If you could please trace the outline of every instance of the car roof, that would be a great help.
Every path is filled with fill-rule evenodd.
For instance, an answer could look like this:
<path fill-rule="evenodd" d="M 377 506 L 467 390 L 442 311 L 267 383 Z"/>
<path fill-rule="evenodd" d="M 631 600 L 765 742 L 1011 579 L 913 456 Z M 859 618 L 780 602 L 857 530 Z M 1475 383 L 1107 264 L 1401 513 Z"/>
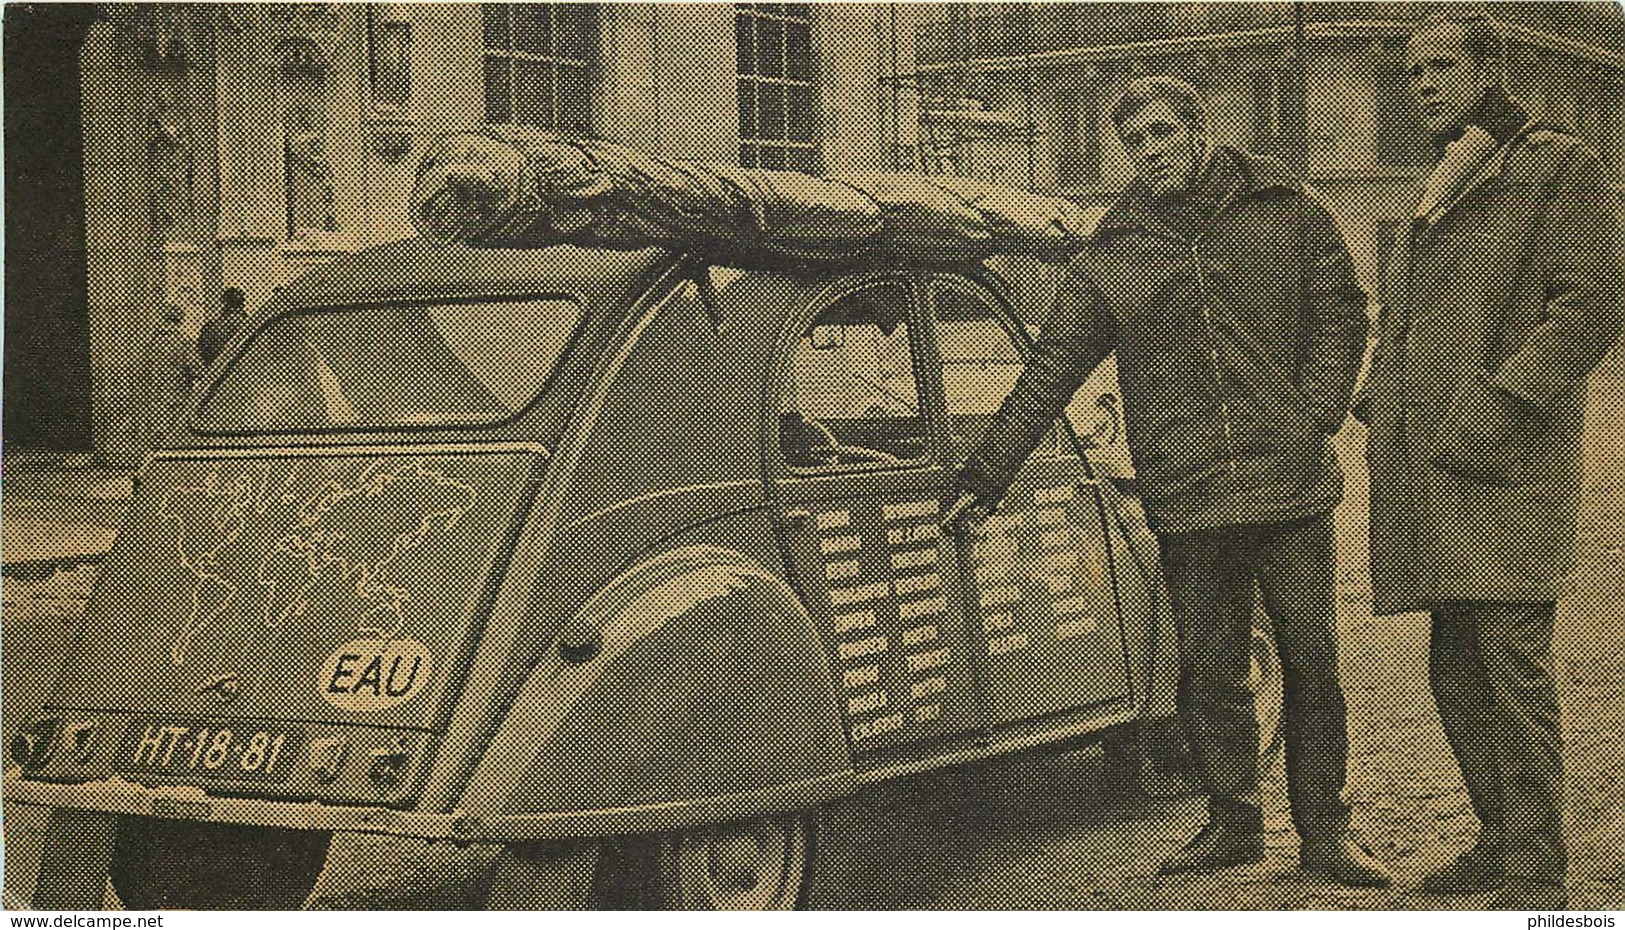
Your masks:
<path fill-rule="evenodd" d="M 664 249 L 619 250 L 562 243 L 538 248 L 486 248 L 414 238 L 389 242 L 341 256 L 308 272 L 282 288 L 268 311 L 274 314 L 289 309 L 458 298 L 569 294 L 581 301 L 594 316 L 618 318 L 672 269 L 688 261 L 704 267 L 707 258 Z M 1018 305 L 1025 304 L 1022 284 L 1048 284 L 1047 297 L 1032 302 L 1023 317 L 1047 309 L 1054 283 L 1024 267 L 1021 259 L 1011 268 L 998 257 L 983 263 L 913 266 L 865 261 L 856 257 L 841 266 L 781 259 L 744 262 L 715 261 L 717 265 L 737 267 L 753 278 L 764 275 L 806 287 L 851 273 L 926 271 L 969 274 L 1013 294 Z M 760 306 L 733 309 L 763 322 Z M 781 308 L 783 295 L 768 305 Z"/>
<path fill-rule="evenodd" d="M 619 251 L 560 244 L 537 249 L 493 249 L 414 238 L 386 243 L 340 257 L 303 275 L 279 291 L 279 302 L 293 307 L 316 307 L 426 299 L 552 293 L 573 295 L 601 310 L 622 307 L 642 294 L 650 283 L 682 260 L 679 254 L 660 249 Z"/>

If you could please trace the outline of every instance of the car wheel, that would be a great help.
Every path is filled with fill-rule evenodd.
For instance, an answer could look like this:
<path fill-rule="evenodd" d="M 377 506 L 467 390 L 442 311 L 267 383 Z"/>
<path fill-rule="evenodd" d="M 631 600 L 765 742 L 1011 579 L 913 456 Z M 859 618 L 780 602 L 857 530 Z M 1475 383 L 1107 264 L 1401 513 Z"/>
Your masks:
<path fill-rule="evenodd" d="M 812 867 L 815 833 L 815 816 L 799 812 L 655 837 L 643 837 L 604 844 L 596 872 L 593 894 L 601 906 L 646 909 L 716 910 L 790 910 L 803 904 Z"/>
<path fill-rule="evenodd" d="M 1250 685 L 1254 698 L 1255 715 L 1258 727 L 1260 770 L 1269 771 L 1283 750 L 1284 676 L 1269 618 L 1260 611 L 1255 614 L 1251 643 Z"/>

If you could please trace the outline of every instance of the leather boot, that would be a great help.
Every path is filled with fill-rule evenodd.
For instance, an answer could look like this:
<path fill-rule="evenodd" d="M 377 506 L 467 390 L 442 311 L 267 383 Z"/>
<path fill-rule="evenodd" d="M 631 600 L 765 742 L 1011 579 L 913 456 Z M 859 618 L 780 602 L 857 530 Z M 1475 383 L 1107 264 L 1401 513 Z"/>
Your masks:
<path fill-rule="evenodd" d="M 1471 894 L 1499 889 L 1506 884 L 1505 857 L 1501 847 L 1477 843 L 1450 862 L 1425 876 L 1420 886 L 1422 893 L 1442 895 Z"/>
<path fill-rule="evenodd" d="M 1264 838 L 1262 830 L 1247 829 L 1210 822 L 1188 844 L 1161 863 L 1158 870 L 1161 875 L 1172 875 L 1190 872 L 1212 871 L 1239 865 L 1261 862 L 1265 856 Z"/>
<path fill-rule="evenodd" d="M 1335 882 L 1349 887 L 1368 888 L 1385 888 L 1392 884 L 1393 877 L 1385 866 L 1353 840 L 1344 835 L 1324 838 L 1305 839 L 1300 850 L 1300 865 L 1304 871 L 1324 874 Z"/>

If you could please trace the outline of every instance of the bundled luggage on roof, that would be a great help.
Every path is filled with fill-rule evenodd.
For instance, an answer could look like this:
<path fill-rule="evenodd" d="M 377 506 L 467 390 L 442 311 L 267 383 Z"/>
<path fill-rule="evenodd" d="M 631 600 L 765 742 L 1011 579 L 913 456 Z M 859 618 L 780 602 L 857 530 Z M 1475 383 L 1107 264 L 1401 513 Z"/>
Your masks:
<path fill-rule="evenodd" d="M 883 261 L 930 264 L 976 262 L 996 254 L 1024 255 L 1047 261 L 1064 261 L 1077 252 L 1093 225 L 1092 217 L 1072 202 L 964 178 L 898 173 L 858 173 L 821 178 L 793 172 L 661 159 L 601 140 L 574 140 L 525 128 L 504 127 L 444 136 L 421 162 L 412 199 L 413 222 L 424 237 L 491 247 L 539 247 L 561 243 L 624 249 L 662 247 L 701 254 L 716 260 L 746 262 L 776 259 L 810 262 L 850 261 L 864 256 Z"/>

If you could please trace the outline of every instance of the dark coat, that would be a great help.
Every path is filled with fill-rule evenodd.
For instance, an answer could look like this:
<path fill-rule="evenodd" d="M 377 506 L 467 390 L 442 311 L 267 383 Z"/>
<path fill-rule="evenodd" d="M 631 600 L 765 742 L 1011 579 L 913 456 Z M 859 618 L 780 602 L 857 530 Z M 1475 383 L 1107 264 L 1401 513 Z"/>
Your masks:
<path fill-rule="evenodd" d="M 1429 223 L 1418 219 L 1399 243 L 1384 283 L 1379 341 L 1359 406 L 1370 432 L 1372 581 L 1378 613 L 1394 613 L 1458 601 L 1554 601 L 1574 563 L 1578 506 L 1582 489 L 1582 434 L 1586 378 L 1619 337 L 1625 306 L 1619 215 L 1598 156 L 1573 136 L 1524 121 Z"/>
<path fill-rule="evenodd" d="M 1367 302 L 1336 224 L 1325 208 L 1278 163 L 1226 148 L 1217 149 L 1197 190 L 1177 212 L 1159 208 L 1134 187 L 1102 220 L 1084 252 L 1075 258 L 1026 368 L 961 475 L 961 486 L 984 500 L 996 500 L 1091 370 L 1116 348 L 1127 436 L 1150 526 L 1160 534 L 1298 519 L 1328 511 L 1342 495 L 1342 475 L 1329 438 L 1341 428 L 1364 355 L 1368 333 Z"/>

